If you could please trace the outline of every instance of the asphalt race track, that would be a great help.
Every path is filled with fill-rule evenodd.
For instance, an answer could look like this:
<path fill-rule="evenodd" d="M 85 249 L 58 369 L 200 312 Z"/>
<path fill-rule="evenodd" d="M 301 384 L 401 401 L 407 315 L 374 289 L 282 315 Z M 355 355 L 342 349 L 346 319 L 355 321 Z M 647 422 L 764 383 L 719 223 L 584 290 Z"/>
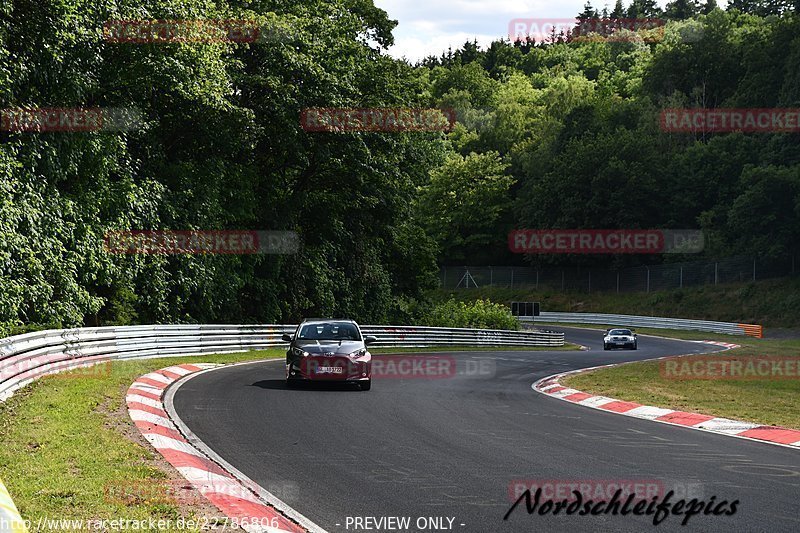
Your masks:
<path fill-rule="evenodd" d="M 492 371 L 437 379 L 375 379 L 370 393 L 347 387 L 285 388 L 282 362 L 267 362 L 223 368 L 190 379 L 175 394 L 175 409 L 191 430 L 224 459 L 327 531 L 398 531 L 388 527 L 354 528 L 354 517 L 411 517 L 411 527 L 400 531 L 436 531 L 435 527 L 418 528 L 415 524 L 420 517 L 446 517 L 453 520 L 451 530 L 467 532 L 598 531 L 800 531 L 800 456 L 796 450 L 606 413 L 546 397 L 530 389 L 533 381 L 559 372 L 621 361 L 717 350 L 714 346 L 641 336 L 638 351 L 603 351 L 601 332 L 567 328 L 552 328 L 566 331 L 568 341 L 591 347 L 589 352 L 480 352 L 453 354 L 464 368 L 475 368 L 483 359 Z M 503 518 L 513 503 L 509 489 L 514 480 L 575 482 L 584 480 L 652 482 L 685 490 L 690 498 L 740 501 L 735 516 L 696 515 L 682 528 L 682 517 L 670 516 L 654 527 L 652 516 L 528 515 L 522 502 L 505 522 Z"/>

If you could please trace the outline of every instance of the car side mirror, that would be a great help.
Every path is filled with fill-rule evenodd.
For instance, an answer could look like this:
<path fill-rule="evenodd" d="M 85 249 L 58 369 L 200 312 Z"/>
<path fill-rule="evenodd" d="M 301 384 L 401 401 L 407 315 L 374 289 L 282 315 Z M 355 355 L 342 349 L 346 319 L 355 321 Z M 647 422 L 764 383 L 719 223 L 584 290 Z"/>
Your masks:
<path fill-rule="evenodd" d="M 290 344 L 293 340 L 291 335 L 287 334 L 284 333 L 281 338 L 283 341 L 290 342 Z"/>
<path fill-rule="evenodd" d="M 366 336 L 364 339 L 364 343 L 365 345 L 369 345 L 374 343 L 378 341 L 378 339 L 374 336 Z"/>

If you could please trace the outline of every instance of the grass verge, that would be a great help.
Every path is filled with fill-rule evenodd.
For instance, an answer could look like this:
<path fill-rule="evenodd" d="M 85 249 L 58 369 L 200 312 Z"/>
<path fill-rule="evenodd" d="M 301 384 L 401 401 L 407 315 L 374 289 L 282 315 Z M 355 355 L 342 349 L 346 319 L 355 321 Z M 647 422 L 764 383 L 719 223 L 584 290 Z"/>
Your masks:
<path fill-rule="evenodd" d="M 198 520 L 198 528 L 187 528 L 196 531 L 220 514 L 214 507 L 199 508 L 163 498 L 180 482 L 180 475 L 148 445 L 127 415 L 125 393 L 132 382 L 141 375 L 170 365 L 195 362 L 226 363 L 284 356 L 285 351 L 273 350 L 226 355 L 206 355 L 199 357 L 153 359 L 138 361 L 113 361 L 104 375 L 81 371 L 46 377 L 17 392 L 12 398 L 0 404 L 0 472 L 22 516 L 35 524 L 39 519 L 110 520 L 176 520 L 180 518 Z M 106 496 L 114 487 L 149 486 L 142 497 L 134 496 L 123 501 Z M 195 494 L 191 501 L 204 501 Z"/>
<path fill-rule="evenodd" d="M 766 380 L 686 380 L 668 379 L 661 376 L 659 360 L 621 365 L 616 367 L 574 375 L 562 380 L 562 384 L 589 393 L 665 408 L 681 410 L 769 425 L 776 425 L 800 430 L 800 411 L 796 408 L 800 401 L 800 379 Z M 718 354 L 721 359 L 731 354 L 740 357 L 769 356 L 791 357 L 800 360 L 800 340 L 771 340 L 737 337 L 723 336 L 729 342 L 740 344 L 743 348 Z M 697 356 L 690 356 L 686 358 L 690 362 Z"/>

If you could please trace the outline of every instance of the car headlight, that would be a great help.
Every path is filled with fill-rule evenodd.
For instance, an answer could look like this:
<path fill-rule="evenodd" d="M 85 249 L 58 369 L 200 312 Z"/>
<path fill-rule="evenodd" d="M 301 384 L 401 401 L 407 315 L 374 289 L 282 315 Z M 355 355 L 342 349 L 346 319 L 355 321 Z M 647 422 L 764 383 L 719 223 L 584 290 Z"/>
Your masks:
<path fill-rule="evenodd" d="M 293 348 L 292 349 L 292 353 L 297 356 L 302 357 L 306 357 L 310 355 L 309 353 L 299 348 L 295 347 Z"/>
<path fill-rule="evenodd" d="M 349 357 L 356 359 L 362 357 L 367 354 L 367 350 L 363 348 L 349 354 Z"/>

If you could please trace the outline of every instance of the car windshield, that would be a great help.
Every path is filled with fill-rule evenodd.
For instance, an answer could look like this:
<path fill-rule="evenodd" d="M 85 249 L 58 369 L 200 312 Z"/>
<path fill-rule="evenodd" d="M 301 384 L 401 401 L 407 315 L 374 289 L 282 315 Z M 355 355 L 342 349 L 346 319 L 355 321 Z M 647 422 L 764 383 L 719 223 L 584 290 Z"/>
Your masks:
<path fill-rule="evenodd" d="M 298 339 L 303 340 L 361 340 L 361 337 L 356 326 L 348 322 L 332 322 L 328 323 L 315 323 L 302 326 Z"/>
<path fill-rule="evenodd" d="M 629 336 L 631 335 L 631 331 L 626 329 L 614 329 L 609 332 L 609 335 L 620 335 Z"/>

